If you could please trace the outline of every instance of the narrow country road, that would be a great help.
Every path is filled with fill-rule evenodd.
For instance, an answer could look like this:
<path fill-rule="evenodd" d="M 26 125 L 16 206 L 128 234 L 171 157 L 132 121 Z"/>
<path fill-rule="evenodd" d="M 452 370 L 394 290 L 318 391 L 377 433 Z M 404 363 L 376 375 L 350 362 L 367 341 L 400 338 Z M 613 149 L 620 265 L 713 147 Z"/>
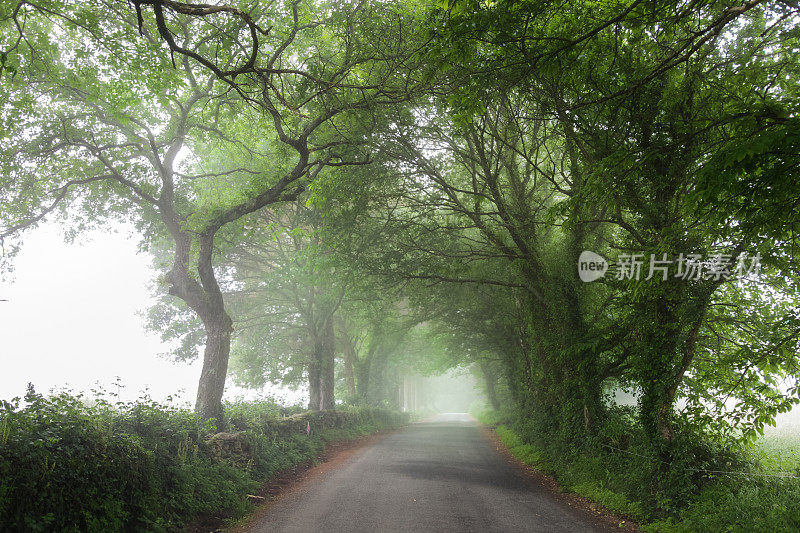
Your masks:
<path fill-rule="evenodd" d="M 478 532 L 578 532 L 606 530 L 587 513 L 574 509 L 521 473 L 498 452 L 476 424 L 466 415 L 441 415 L 434 420 L 414 424 L 390 435 L 376 444 L 359 451 L 340 465 L 303 484 L 300 488 L 278 499 L 250 524 L 248 531 L 257 532 Z"/>

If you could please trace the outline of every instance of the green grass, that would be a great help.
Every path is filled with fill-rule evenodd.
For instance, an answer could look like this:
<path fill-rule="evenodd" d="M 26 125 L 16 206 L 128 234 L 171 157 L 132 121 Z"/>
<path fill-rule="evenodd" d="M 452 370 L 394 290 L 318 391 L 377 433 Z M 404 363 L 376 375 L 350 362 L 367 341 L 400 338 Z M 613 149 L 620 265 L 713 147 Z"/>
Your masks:
<path fill-rule="evenodd" d="M 764 436 L 757 440 L 753 448 L 754 458 L 759 461 L 767 472 L 786 472 L 800 469 L 800 425 L 792 425 L 776 429 L 767 430 Z"/>
<path fill-rule="evenodd" d="M 539 446 L 523 437 L 524 433 L 514 426 L 509 415 L 485 411 L 476 411 L 472 414 L 482 423 L 493 426 L 500 439 L 519 460 L 545 473 L 552 474 L 564 489 L 588 498 L 616 514 L 637 521 L 643 531 L 658 533 L 691 532 L 800 532 L 800 480 L 776 478 L 769 475 L 778 472 L 788 472 L 800 477 L 800 432 L 791 430 L 769 432 L 749 450 L 743 449 L 734 452 L 705 448 L 687 448 L 689 455 L 704 451 L 713 454 L 705 460 L 708 464 L 737 465 L 726 468 L 712 466 L 708 469 L 737 471 L 745 474 L 698 473 L 690 470 L 692 461 L 685 467 L 678 464 L 654 485 L 647 474 L 648 461 L 635 455 L 598 451 L 590 453 Z M 654 486 L 668 487 L 650 499 L 644 498 Z M 630 450 L 638 450 L 633 443 Z M 668 489 L 683 488 L 672 492 Z"/>
<path fill-rule="evenodd" d="M 613 491 L 604 481 L 595 478 L 592 468 L 586 464 L 572 463 L 569 469 L 561 468 L 548 459 L 546 451 L 526 442 L 513 430 L 501 423 L 509 418 L 502 414 L 488 410 L 477 410 L 471 414 L 483 424 L 495 426 L 495 431 L 503 444 L 508 448 L 512 455 L 524 463 L 544 473 L 556 474 L 564 489 L 594 501 L 613 512 L 635 520 L 643 519 L 644 513 L 640 503 L 631 501 L 623 493 Z"/>
<path fill-rule="evenodd" d="M 644 516 L 641 504 L 637 502 L 632 502 L 623 493 L 613 491 L 606 481 L 595 476 L 595 465 L 591 465 L 591 459 L 571 463 L 569 468 L 560 468 L 547 459 L 547 453 L 531 444 L 524 443 L 518 435 L 504 425 L 496 427 L 497 434 L 513 455 L 522 462 L 548 474 L 556 474 L 564 489 L 587 498 L 613 512 L 635 520 L 641 520 Z"/>
<path fill-rule="evenodd" d="M 474 417 L 481 423 L 488 426 L 493 427 L 511 422 L 512 416 L 508 413 L 504 413 L 480 406 L 473 406 L 469 412 Z"/>

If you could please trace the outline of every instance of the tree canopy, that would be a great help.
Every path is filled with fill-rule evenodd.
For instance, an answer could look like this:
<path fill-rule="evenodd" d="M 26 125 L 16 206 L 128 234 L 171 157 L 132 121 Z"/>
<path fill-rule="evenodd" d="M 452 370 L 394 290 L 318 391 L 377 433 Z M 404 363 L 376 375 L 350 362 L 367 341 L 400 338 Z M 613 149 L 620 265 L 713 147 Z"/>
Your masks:
<path fill-rule="evenodd" d="M 655 455 L 654 472 L 678 459 L 686 434 L 725 443 L 747 441 L 799 401 L 800 317 L 795 239 L 798 226 L 800 151 L 798 6 L 790 1 L 477 1 L 421 2 L 228 1 L 211 4 L 148 0 L 14 2 L 0 8 L 0 117 L 0 234 L 8 267 L 24 233 L 48 216 L 61 216 L 75 232 L 116 219 L 134 221 L 161 270 L 165 299 L 151 314 L 151 326 L 181 340 L 181 357 L 191 357 L 204 345 L 197 409 L 202 418 L 219 418 L 230 353 L 235 380 L 255 387 L 271 381 L 308 385 L 312 409 L 334 409 L 338 400 L 400 407 L 407 378 L 465 366 L 480 376 L 492 405 L 510 407 L 539 440 L 581 450 L 609 443 L 618 427 L 635 427 Z M 591 283 L 579 276 L 587 251 L 606 263 Z M 612 399 L 623 388 L 635 394 L 637 407 L 627 411 Z M 669 479 L 655 476 L 651 493 L 668 490 Z"/>

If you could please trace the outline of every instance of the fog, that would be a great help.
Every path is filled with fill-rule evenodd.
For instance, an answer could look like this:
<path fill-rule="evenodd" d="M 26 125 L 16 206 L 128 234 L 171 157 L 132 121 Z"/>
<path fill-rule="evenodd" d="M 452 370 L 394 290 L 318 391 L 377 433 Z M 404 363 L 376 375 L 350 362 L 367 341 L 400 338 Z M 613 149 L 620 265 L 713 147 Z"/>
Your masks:
<path fill-rule="evenodd" d="M 428 411 L 440 413 L 466 413 L 475 402 L 486 403 L 485 398 L 475 378 L 467 369 L 461 368 L 452 369 L 441 375 L 429 376 L 410 376 L 405 378 L 402 407 L 406 410 Z"/>
<path fill-rule="evenodd" d="M 791 432 L 800 433 L 800 406 L 796 406 L 789 412 L 780 414 L 776 416 L 775 425 L 765 428 L 765 434 L 781 434 Z M 637 403 L 637 397 L 629 391 L 618 389 L 613 391 L 612 397 L 611 401 L 618 405 L 635 406 Z M 678 410 L 685 403 L 680 400 L 675 404 Z M 735 403 L 732 399 L 731 404 Z"/>
<path fill-rule="evenodd" d="M 160 402 L 170 398 L 183 405 L 194 404 L 201 362 L 176 363 L 159 356 L 170 348 L 156 333 L 145 331 L 142 314 L 154 301 L 151 285 L 155 276 L 149 256 L 137 252 L 137 243 L 122 224 L 103 231 L 90 231 L 73 244 L 65 244 L 58 223 L 48 223 L 27 234 L 21 254 L 14 259 L 15 274 L 0 281 L 0 301 L 0 320 L 0 399 L 23 396 L 29 381 L 41 392 L 65 388 L 87 393 L 99 387 L 119 394 L 123 400 L 132 400 L 145 393 Z M 474 401 L 486 402 L 474 376 L 467 369 L 455 369 L 438 376 L 407 376 L 400 403 L 405 410 L 419 409 L 434 412 L 467 412 Z M 236 387 L 229 383 L 226 388 L 226 398 L 274 396 L 288 403 L 306 402 L 306 392 L 273 385 L 254 391 Z M 800 432 L 800 407 L 791 412 L 778 415 L 775 428 L 768 428 L 767 432 Z M 620 392 L 614 398 L 618 403 L 635 404 L 635 396 Z"/>
<path fill-rule="evenodd" d="M 0 280 L 0 301 L 0 320 L 0 399 L 23 396 L 30 381 L 39 392 L 65 388 L 80 392 L 88 392 L 99 387 L 119 395 L 124 400 L 133 400 L 145 393 L 160 402 L 172 397 L 178 404 L 193 405 L 202 362 L 176 363 L 159 356 L 170 348 L 156 333 L 146 331 L 142 314 L 155 301 L 150 286 L 156 275 L 148 255 L 137 253 L 137 243 L 124 225 L 112 226 L 103 231 L 89 231 L 73 244 L 65 243 L 58 223 L 47 223 L 27 234 L 21 252 L 13 261 L 15 273 Z M 304 393 L 278 387 L 271 387 L 258 391 L 248 391 L 228 384 L 226 398 L 242 396 L 250 398 L 263 394 L 277 395 L 290 403 L 297 402 Z"/>

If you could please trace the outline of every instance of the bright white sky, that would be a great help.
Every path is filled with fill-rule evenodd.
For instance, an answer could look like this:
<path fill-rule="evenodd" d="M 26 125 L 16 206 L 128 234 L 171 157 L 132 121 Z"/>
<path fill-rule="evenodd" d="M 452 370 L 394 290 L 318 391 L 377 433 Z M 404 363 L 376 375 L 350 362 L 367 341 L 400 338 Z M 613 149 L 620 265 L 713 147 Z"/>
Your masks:
<path fill-rule="evenodd" d="M 154 275 L 147 254 L 137 254 L 135 239 L 124 230 L 86 233 L 76 244 L 65 244 L 56 223 L 47 223 L 28 233 L 21 252 L 14 260 L 15 270 L 12 279 L 0 280 L 0 299 L 10 300 L 0 303 L 0 398 L 5 399 L 24 395 L 27 383 L 31 381 L 40 393 L 55 388 L 68 387 L 76 391 L 88 391 L 99 383 L 109 390 L 117 390 L 113 384 L 118 375 L 125 387 L 122 391 L 123 399 L 135 399 L 145 388 L 154 399 L 163 400 L 170 394 L 189 404 L 194 404 L 200 370 L 200 360 L 190 363 L 174 363 L 158 356 L 167 349 L 157 334 L 145 330 L 142 315 L 153 299 L 148 288 Z M 228 385 L 225 397 L 244 395 L 251 397 L 255 394 Z M 294 400 L 303 394 L 272 387 L 271 392 Z"/>

